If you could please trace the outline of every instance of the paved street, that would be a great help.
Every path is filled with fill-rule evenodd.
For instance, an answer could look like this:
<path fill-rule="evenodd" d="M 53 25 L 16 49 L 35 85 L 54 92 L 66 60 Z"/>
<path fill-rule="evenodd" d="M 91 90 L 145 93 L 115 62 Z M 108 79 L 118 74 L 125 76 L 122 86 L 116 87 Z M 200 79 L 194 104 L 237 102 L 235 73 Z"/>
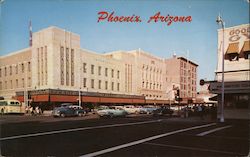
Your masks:
<path fill-rule="evenodd" d="M 34 117 L 30 116 L 5 115 L 0 118 L 1 128 L 1 155 L 4 156 L 115 156 L 182 156 L 226 156 L 247 156 L 249 151 L 249 121 L 228 121 L 223 124 L 210 121 L 202 120 L 198 118 L 168 118 L 166 117 L 154 118 L 148 115 L 141 116 L 133 116 L 125 118 L 99 119 L 96 115 L 92 115 L 85 117 L 63 118 L 54 118 L 50 116 L 38 116 Z"/>

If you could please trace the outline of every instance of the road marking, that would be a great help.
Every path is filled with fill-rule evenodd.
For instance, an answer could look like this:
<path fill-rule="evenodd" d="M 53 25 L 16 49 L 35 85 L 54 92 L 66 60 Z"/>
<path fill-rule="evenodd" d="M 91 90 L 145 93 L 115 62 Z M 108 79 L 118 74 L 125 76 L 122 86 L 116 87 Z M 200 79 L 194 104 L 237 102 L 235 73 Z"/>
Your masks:
<path fill-rule="evenodd" d="M 211 133 L 221 130 L 232 127 L 231 125 L 227 126 L 214 129 L 207 131 L 197 134 L 197 136 L 204 136 Z"/>
<path fill-rule="evenodd" d="M 181 146 L 174 145 L 160 144 L 147 142 L 143 144 L 150 145 L 160 146 L 167 147 L 182 149 L 191 150 L 199 151 L 203 151 L 217 153 L 227 154 L 239 156 L 244 156 L 244 154 L 242 154 L 231 152 L 225 151 L 215 150 L 200 148 L 189 147 Z"/>
<path fill-rule="evenodd" d="M 86 130 L 98 129 L 103 128 L 109 128 L 114 127 L 127 126 L 136 125 L 152 123 L 159 122 L 163 121 L 160 118 L 159 120 L 145 121 L 141 122 L 127 123 L 116 124 L 100 126 L 89 127 L 79 128 L 71 129 L 61 130 L 46 132 L 36 133 L 21 135 L 6 137 L 0 138 L 0 141 L 16 139 L 30 137 L 40 136 L 47 135 L 63 133 L 79 131 Z"/>
<path fill-rule="evenodd" d="M 187 131 L 196 129 L 212 126 L 217 124 L 215 123 L 211 123 L 209 124 L 198 126 L 182 129 L 170 132 L 158 135 L 150 137 L 136 141 L 128 143 L 113 147 L 99 151 L 87 154 L 80 156 L 81 157 L 93 157 L 99 155 L 100 155 L 114 151 L 128 147 L 139 144 L 143 143 L 160 138 L 171 135 L 176 134 L 178 133 Z"/>

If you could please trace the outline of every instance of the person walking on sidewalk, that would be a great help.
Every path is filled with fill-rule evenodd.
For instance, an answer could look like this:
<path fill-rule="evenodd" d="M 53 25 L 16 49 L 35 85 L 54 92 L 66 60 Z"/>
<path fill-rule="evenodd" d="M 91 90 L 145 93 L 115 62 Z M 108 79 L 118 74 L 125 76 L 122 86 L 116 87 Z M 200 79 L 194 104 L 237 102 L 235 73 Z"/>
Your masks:
<path fill-rule="evenodd" d="M 197 108 L 199 117 L 202 119 L 203 119 L 203 114 L 202 107 L 199 105 Z"/>

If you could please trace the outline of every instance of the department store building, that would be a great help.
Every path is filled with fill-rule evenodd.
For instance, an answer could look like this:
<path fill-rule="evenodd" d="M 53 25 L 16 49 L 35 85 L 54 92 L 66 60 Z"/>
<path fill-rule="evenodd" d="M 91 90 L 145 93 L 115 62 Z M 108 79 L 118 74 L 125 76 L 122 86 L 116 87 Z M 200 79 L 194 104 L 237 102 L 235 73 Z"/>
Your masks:
<path fill-rule="evenodd" d="M 172 95 L 166 92 L 172 89 L 173 83 L 167 79 L 167 72 L 171 65 L 165 59 L 154 56 L 140 49 L 129 51 L 118 51 L 101 54 L 80 48 L 80 35 L 53 26 L 34 33 L 32 34 L 32 46 L 0 57 L 0 95 L 6 99 L 14 98 L 26 103 L 37 105 L 55 106 L 63 102 L 67 102 L 78 103 L 79 98 L 83 104 L 90 103 L 97 104 L 166 104 L 170 101 L 174 101 L 174 89 L 171 91 Z M 192 86 L 192 93 L 188 96 L 196 98 L 196 79 Z M 193 67 L 193 75 L 197 75 L 196 69 L 198 65 L 190 61 L 189 62 Z M 182 63 L 178 61 L 179 67 Z"/>

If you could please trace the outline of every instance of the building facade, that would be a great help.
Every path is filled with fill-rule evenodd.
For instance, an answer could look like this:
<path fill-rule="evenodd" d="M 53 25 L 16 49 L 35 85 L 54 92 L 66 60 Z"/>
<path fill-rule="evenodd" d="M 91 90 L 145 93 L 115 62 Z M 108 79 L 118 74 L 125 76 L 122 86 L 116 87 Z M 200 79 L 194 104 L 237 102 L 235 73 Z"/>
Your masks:
<path fill-rule="evenodd" d="M 213 93 L 218 94 L 218 102 L 221 106 L 222 68 L 222 53 L 224 56 L 224 77 L 225 87 L 224 91 L 225 95 L 225 101 L 224 106 L 225 110 L 225 118 L 238 118 L 249 119 L 250 91 L 250 40 L 249 42 L 250 36 L 250 24 L 245 24 L 241 25 L 227 28 L 224 29 L 224 46 L 223 43 L 223 29 L 218 29 L 218 61 L 216 73 L 215 72 L 216 77 L 216 81 L 210 83 L 210 91 Z M 221 109 L 218 111 L 221 112 Z M 221 115 L 220 113 L 217 115 Z"/>
<path fill-rule="evenodd" d="M 173 99 L 175 95 L 172 89 L 178 89 L 179 91 L 179 95 L 182 99 L 181 103 L 194 102 L 196 101 L 197 87 L 197 69 L 198 65 L 195 63 L 183 57 L 178 57 L 174 55 L 172 58 L 166 59 L 165 58 L 166 72 L 166 85 L 167 89 L 170 93 L 169 95 L 170 99 Z"/>
<path fill-rule="evenodd" d="M 0 57 L 0 95 L 7 99 L 12 98 L 16 98 L 27 103 L 54 105 L 63 102 L 72 102 L 76 103 L 80 100 L 84 103 L 138 103 L 142 104 L 149 103 L 166 104 L 169 97 L 167 90 L 170 89 L 166 81 L 168 67 L 172 67 L 171 63 L 166 62 L 164 59 L 154 56 L 140 49 L 129 51 L 117 51 L 103 54 L 99 54 L 80 47 L 80 36 L 74 33 L 55 27 L 50 27 L 34 33 L 33 32 L 32 46 L 28 48 Z M 192 91 L 186 92 L 191 97 L 195 97 L 196 89 L 196 80 Z M 190 61 L 189 68 L 192 69 L 191 65 L 198 66 Z M 181 61 L 177 70 L 182 66 Z M 197 74 L 195 66 L 195 80 Z M 180 88 L 183 83 L 179 81 Z M 185 88 L 190 89 L 187 84 Z M 178 75 L 182 74 L 181 71 Z"/>

